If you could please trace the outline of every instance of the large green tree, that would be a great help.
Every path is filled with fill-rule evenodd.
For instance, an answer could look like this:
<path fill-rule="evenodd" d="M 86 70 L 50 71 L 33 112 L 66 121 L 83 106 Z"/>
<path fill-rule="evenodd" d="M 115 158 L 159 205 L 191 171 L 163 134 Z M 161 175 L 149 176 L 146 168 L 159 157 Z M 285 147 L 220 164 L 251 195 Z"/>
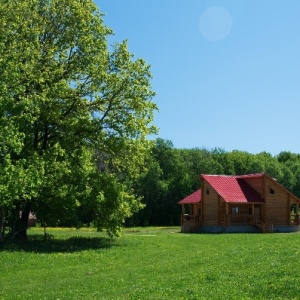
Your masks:
<path fill-rule="evenodd" d="M 66 218 L 75 223 L 79 211 L 84 212 L 95 219 L 99 227 L 104 226 L 112 233 L 116 233 L 122 221 L 139 207 L 139 200 L 128 193 L 122 181 L 122 177 L 130 177 L 135 175 L 143 161 L 150 144 L 146 136 L 157 131 L 152 124 L 154 111 L 157 107 L 152 101 L 154 94 L 150 86 L 151 74 L 148 65 L 141 59 L 136 59 L 129 53 L 126 41 L 112 46 L 108 45 L 108 38 L 113 32 L 103 24 L 103 18 L 96 5 L 90 0 L 0 0 L 0 7 L 0 163 L 0 232 L 2 233 L 4 220 L 12 219 L 14 231 L 26 236 L 26 227 L 29 211 L 34 211 L 45 224 Z"/>

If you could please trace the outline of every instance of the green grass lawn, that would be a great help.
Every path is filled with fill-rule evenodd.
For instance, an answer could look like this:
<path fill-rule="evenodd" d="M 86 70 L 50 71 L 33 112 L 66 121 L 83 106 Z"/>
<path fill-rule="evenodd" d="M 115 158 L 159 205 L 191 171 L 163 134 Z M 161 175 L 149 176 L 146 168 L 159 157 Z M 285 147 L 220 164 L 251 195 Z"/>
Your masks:
<path fill-rule="evenodd" d="M 42 240 L 42 230 L 37 228 L 29 230 L 31 243 L 8 244 L 0 248 L 0 299 L 108 299 L 300 299 L 300 274 L 298 270 L 300 246 L 300 233 L 278 234 L 181 234 L 178 227 L 170 228 L 134 228 L 124 230 L 122 237 L 110 240 L 105 234 L 86 229 L 81 230 L 65 229 L 48 229 L 53 238 L 45 243 Z"/>

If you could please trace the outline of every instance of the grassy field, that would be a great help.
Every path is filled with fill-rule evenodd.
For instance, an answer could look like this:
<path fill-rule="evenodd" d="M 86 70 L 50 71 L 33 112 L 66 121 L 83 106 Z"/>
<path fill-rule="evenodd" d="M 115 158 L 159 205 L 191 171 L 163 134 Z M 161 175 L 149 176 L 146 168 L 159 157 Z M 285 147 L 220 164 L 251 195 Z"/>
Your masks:
<path fill-rule="evenodd" d="M 178 227 L 170 228 L 135 228 L 124 230 L 122 237 L 110 240 L 102 233 L 98 233 L 92 230 L 54 229 L 47 230 L 53 237 L 44 244 L 41 229 L 30 229 L 30 243 L 6 245 L 0 249 L 0 299 L 59 299 L 63 300 L 68 299 L 300 299 L 300 274 L 298 270 L 300 246 L 300 233 L 280 234 L 181 234 Z"/>

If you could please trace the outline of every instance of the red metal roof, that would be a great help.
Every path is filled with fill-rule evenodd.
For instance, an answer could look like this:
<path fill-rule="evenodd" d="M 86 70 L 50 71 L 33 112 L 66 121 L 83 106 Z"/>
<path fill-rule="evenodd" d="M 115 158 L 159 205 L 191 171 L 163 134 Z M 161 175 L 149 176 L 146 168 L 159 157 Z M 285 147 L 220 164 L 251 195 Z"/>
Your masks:
<path fill-rule="evenodd" d="M 180 204 L 188 204 L 199 203 L 201 200 L 201 189 L 198 190 L 186 197 L 177 203 Z"/>
<path fill-rule="evenodd" d="M 258 178 L 264 175 L 260 173 L 258 174 L 254 174 L 239 176 L 215 175 L 202 175 L 205 181 L 207 181 L 218 194 L 227 202 L 263 202 L 263 200 L 258 192 L 253 189 L 244 179 Z"/>

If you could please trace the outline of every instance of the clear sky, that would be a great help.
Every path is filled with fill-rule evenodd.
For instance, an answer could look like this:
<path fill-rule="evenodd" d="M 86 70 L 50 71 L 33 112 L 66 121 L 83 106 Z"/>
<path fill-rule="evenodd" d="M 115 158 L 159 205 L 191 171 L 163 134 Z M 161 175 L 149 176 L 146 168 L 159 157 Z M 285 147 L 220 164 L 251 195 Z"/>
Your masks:
<path fill-rule="evenodd" d="M 283 151 L 300 152 L 299 124 L 300 100 L 300 0 L 144 0 L 95 0 L 101 12 L 105 13 L 104 23 L 116 33 L 110 42 L 128 40 L 129 50 L 138 58 L 143 58 L 151 67 L 153 78 L 152 85 L 157 94 L 153 101 L 160 107 L 154 122 L 160 129 L 158 137 L 171 140 L 176 148 L 211 148 L 220 147 L 227 151 L 240 150 L 255 153 L 265 151 L 275 155 Z"/>

